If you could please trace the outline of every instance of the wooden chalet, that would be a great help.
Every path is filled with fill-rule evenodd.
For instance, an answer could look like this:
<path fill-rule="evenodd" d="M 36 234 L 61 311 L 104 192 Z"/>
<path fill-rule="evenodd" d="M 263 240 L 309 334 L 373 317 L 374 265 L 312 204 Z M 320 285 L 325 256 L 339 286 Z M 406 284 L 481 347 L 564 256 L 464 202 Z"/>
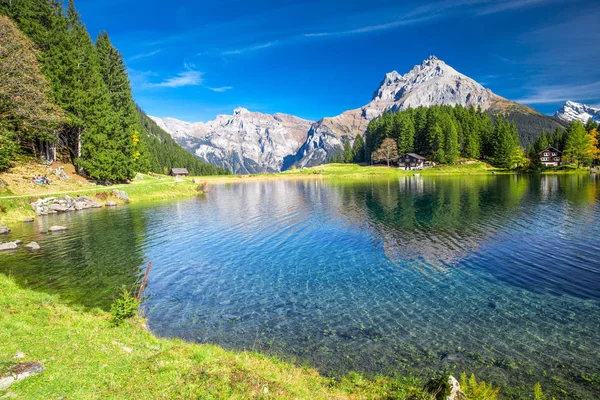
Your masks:
<path fill-rule="evenodd" d="M 181 176 L 188 176 L 189 174 L 188 170 L 185 168 L 172 168 L 169 175 L 172 176 L 176 177 Z"/>
<path fill-rule="evenodd" d="M 423 157 L 415 153 L 407 153 L 399 158 L 399 168 L 409 170 L 422 170 L 426 161 L 425 157 Z"/>
<path fill-rule="evenodd" d="M 541 164 L 547 167 L 554 166 L 560 166 L 562 162 L 562 152 L 551 146 L 550 146 L 545 149 L 539 153 L 539 160 Z"/>

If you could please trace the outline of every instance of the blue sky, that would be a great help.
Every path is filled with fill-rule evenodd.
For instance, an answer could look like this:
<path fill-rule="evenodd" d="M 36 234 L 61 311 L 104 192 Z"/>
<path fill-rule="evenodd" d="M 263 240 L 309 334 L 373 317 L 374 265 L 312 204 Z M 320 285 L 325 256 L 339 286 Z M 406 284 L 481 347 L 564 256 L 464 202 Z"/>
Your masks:
<path fill-rule="evenodd" d="M 459 71 L 475 79 L 501 96 L 528 104 L 544 113 L 551 114 L 567 99 L 600 105 L 600 6 L 597 1 L 569 0 L 447 0 L 425 1 L 375 0 L 272 1 L 254 0 L 189 1 L 127 0 L 77 0 L 76 5 L 93 38 L 102 30 L 107 30 L 112 41 L 125 56 L 136 101 L 151 115 L 194 121 L 206 121 L 240 106 L 267 113 L 283 112 L 314 120 L 359 107 L 369 102 L 385 73 L 394 70 L 403 74 L 430 55 L 435 55 Z"/>

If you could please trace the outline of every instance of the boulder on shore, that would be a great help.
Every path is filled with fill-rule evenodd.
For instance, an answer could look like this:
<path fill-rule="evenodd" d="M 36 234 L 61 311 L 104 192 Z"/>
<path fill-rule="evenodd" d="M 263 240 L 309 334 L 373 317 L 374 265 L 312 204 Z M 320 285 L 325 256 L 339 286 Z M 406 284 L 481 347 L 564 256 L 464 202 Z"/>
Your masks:
<path fill-rule="evenodd" d="M 10 228 L 9 228 L 5 226 L 0 226 L 0 234 L 6 234 L 10 232 L 11 231 Z"/>
<path fill-rule="evenodd" d="M 50 232 L 54 232 L 65 231 L 69 228 L 62 226 L 52 226 L 47 230 Z"/>
<path fill-rule="evenodd" d="M 24 249 L 33 250 L 40 250 L 41 248 L 37 242 L 32 242 L 24 246 L 26 248 Z"/>
<path fill-rule="evenodd" d="M 114 189 L 116 190 L 113 190 L 113 194 L 120 200 L 126 203 L 129 202 L 129 197 L 127 193 L 123 191 Z"/>
<path fill-rule="evenodd" d="M 458 382 L 451 374 L 448 379 L 448 384 L 450 388 L 450 395 L 445 399 L 450 400 L 466 400 L 467 398 L 464 392 L 461 390 L 459 382 Z"/>

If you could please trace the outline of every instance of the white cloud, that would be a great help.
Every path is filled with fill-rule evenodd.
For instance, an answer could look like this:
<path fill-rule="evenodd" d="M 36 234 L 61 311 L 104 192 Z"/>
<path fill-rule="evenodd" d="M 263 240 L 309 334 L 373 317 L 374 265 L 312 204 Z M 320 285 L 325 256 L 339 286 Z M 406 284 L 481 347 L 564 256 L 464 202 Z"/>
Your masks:
<path fill-rule="evenodd" d="M 221 55 L 233 55 L 245 53 L 263 49 L 271 47 L 279 43 L 278 41 L 273 41 L 271 42 L 261 43 L 238 49 L 235 49 L 221 52 Z"/>
<path fill-rule="evenodd" d="M 129 61 L 133 61 L 139 59 L 150 57 L 151 57 L 162 52 L 162 49 L 158 49 L 160 50 L 150 51 L 152 52 L 138 54 L 133 56 L 128 59 Z"/>
<path fill-rule="evenodd" d="M 233 87 L 231 86 L 224 86 L 222 87 L 205 87 L 208 89 L 214 92 L 220 93 L 223 92 L 233 89 Z"/>
<path fill-rule="evenodd" d="M 498 1 L 490 2 L 489 1 L 490 5 L 483 8 L 476 15 L 484 15 L 493 14 L 497 13 L 521 8 L 532 7 L 545 4 L 553 3 L 565 0 L 513 0 L 511 1 Z"/>
<path fill-rule="evenodd" d="M 555 103 L 562 102 L 567 100 L 580 101 L 598 100 L 600 97 L 600 81 L 591 83 L 576 85 L 550 85 L 533 88 L 532 94 L 516 101 L 524 103 L 534 104 Z"/>
<path fill-rule="evenodd" d="M 148 86 L 155 87 L 161 87 L 174 88 L 186 86 L 197 86 L 203 84 L 202 72 L 193 69 L 193 66 L 185 65 L 186 70 L 180 73 L 173 77 L 168 78 L 161 82 L 157 83 L 149 83 Z"/>

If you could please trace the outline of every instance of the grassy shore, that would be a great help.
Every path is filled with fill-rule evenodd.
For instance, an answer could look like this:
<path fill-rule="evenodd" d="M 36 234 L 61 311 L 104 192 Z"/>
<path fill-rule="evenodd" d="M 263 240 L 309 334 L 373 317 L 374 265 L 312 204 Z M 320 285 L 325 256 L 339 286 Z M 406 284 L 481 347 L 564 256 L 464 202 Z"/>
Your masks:
<path fill-rule="evenodd" d="M 431 395 L 424 392 L 422 382 L 415 378 L 379 378 L 368 380 L 354 373 L 339 382 L 320 376 L 315 370 L 297 367 L 270 357 L 248 352 L 230 352 L 216 346 L 187 343 L 179 340 L 157 338 L 143 328 L 141 320 L 132 321 L 115 328 L 109 322 L 110 315 L 100 310 L 85 311 L 64 305 L 54 296 L 21 288 L 6 276 L 0 275 L 0 350 L 0 372 L 14 362 L 42 362 L 46 370 L 39 375 L 14 384 L 8 391 L 10 396 L 31 399 L 48 399 L 63 398 L 84 399 L 218 398 L 241 399 L 255 398 L 270 399 L 432 399 Z M 25 358 L 16 360 L 12 357 L 18 352 L 25 352 Z M 7 394 L 0 390 L 0 397 Z"/>
<path fill-rule="evenodd" d="M 20 222 L 36 215 L 29 203 L 39 198 L 69 196 L 73 197 L 82 196 L 88 196 L 104 204 L 109 201 L 124 203 L 112 193 L 116 189 L 128 193 L 130 203 L 136 203 L 173 198 L 187 197 L 200 194 L 202 190 L 201 186 L 189 180 L 176 180 L 170 177 L 152 177 L 148 175 L 138 174 L 137 178 L 130 184 L 107 186 L 93 185 L 89 184 L 82 187 L 69 188 L 65 190 L 59 186 L 57 187 L 40 185 L 36 193 L 30 190 L 13 192 L 11 186 L 0 188 L 0 225 L 8 225 Z"/>

